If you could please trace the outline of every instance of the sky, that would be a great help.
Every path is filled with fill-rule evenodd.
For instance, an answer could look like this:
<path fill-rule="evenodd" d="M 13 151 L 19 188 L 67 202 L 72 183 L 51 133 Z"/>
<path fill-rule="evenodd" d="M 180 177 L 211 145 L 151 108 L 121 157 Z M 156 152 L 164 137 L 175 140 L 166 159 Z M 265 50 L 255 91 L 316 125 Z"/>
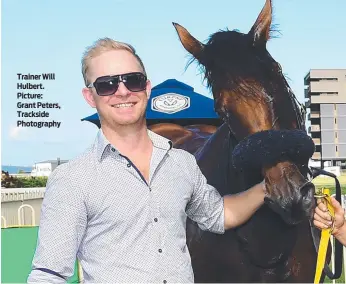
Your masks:
<path fill-rule="evenodd" d="M 40 1 L 2 0 L 1 47 L 1 165 L 30 166 L 37 162 L 50 159 L 58 159 L 69 160 L 81 153 L 94 142 L 98 129 L 94 124 L 80 120 L 96 112 L 84 100 L 81 91 L 84 86 L 81 71 L 81 58 L 85 48 L 99 38 L 108 37 L 132 44 L 144 62 L 149 78 L 154 86 L 168 79 L 174 78 L 193 87 L 196 92 L 211 97 L 210 91 L 206 87 L 195 63 L 184 70 L 190 57 L 179 41 L 172 22 L 177 22 L 189 30 L 191 34 L 202 42 L 206 41 L 211 34 L 221 29 L 236 29 L 247 34 L 263 7 L 265 0 L 219 0 L 207 1 L 187 0 L 164 1 L 154 0 L 140 1 L 106 0 L 102 1 L 80 0 Z M 280 31 L 279 37 L 269 41 L 267 48 L 275 60 L 281 64 L 284 73 L 289 79 L 289 84 L 300 102 L 304 102 L 304 77 L 310 69 L 346 68 L 346 39 L 345 35 L 346 19 L 346 0 L 317 1 L 313 0 L 273 0 L 274 14 L 274 22 Z M 43 101 L 60 105 L 61 109 L 48 109 L 50 116 L 44 120 L 61 122 L 60 128 L 16 128 L 18 117 L 17 102 L 31 102 L 17 98 L 17 83 L 43 83 Z M 47 81 L 19 81 L 16 73 L 29 74 L 55 73 L 55 80 Z"/>

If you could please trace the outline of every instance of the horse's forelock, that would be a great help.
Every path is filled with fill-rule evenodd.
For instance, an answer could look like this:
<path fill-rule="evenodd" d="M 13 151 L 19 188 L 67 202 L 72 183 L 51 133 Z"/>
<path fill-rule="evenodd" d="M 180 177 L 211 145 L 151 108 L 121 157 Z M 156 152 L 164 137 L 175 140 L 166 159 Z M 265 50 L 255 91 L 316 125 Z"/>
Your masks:
<path fill-rule="evenodd" d="M 203 75 L 209 89 L 213 91 L 214 96 L 218 96 L 222 91 L 231 92 L 241 99 L 260 99 L 269 96 L 280 102 L 280 105 L 275 105 L 281 110 L 277 113 L 285 113 L 283 120 L 285 125 L 293 118 L 291 114 L 287 114 L 291 111 L 286 108 L 282 110 L 282 106 L 288 103 L 292 103 L 291 98 L 295 96 L 292 94 L 279 65 L 272 57 L 265 46 L 253 46 L 251 36 L 236 31 L 221 30 L 211 35 L 204 47 L 202 59 L 191 58 L 188 65 L 196 60 L 201 73 Z M 294 111 L 293 115 L 297 116 L 296 106 L 293 105 Z M 297 121 L 302 119 L 296 116 Z M 254 85 L 258 86 L 255 88 L 251 87 Z M 272 29 L 272 32 L 277 30 Z"/>
<path fill-rule="evenodd" d="M 278 75 L 276 71 L 273 71 L 274 60 L 267 51 L 265 47 L 260 48 L 252 46 L 252 40 L 248 34 L 244 34 L 236 31 L 231 31 L 227 30 L 220 30 L 210 36 L 205 46 L 203 54 L 203 61 L 197 60 L 200 71 L 203 74 L 209 88 L 214 87 L 218 89 L 232 89 L 240 83 L 247 79 L 257 80 L 259 84 L 265 85 L 269 80 L 273 80 Z M 193 56 L 187 66 L 196 60 Z M 249 94 L 243 94 L 248 96 Z"/>

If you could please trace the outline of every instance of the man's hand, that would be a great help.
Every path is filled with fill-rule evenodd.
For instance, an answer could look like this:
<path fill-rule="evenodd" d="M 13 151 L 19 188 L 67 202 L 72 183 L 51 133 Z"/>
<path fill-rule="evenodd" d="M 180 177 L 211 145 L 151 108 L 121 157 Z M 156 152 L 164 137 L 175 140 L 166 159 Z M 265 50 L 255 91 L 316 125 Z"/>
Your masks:
<path fill-rule="evenodd" d="M 320 200 L 317 201 L 318 205 L 315 209 L 314 218 L 314 225 L 320 229 L 325 229 L 331 227 L 332 223 L 332 219 L 329 213 L 328 214 L 327 206 Z M 331 204 L 334 208 L 335 212 L 335 221 L 334 228 L 332 232 L 333 235 L 337 235 L 342 231 L 340 230 L 344 225 L 345 223 L 344 210 L 338 201 L 333 197 L 331 197 Z"/>

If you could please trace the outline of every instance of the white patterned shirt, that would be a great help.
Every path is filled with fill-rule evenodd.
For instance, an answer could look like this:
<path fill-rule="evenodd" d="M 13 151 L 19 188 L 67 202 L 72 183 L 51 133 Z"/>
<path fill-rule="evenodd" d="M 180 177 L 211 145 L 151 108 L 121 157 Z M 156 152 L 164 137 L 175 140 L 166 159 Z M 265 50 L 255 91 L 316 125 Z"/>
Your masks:
<path fill-rule="evenodd" d="M 66 283 L 67 279 L 73 275 L 76 257 L 82 266 L 84 281 L 96 283 L 185 283 L 194 281 L 190 255 L 186 242 L 186 222 L 187 216 L 197 222 L 201 229 L 220 234 L 224 233 L 224 214 L 223 199 L 215 188 L 207 184 L 206 179 L 201 172 L 193 155 L 183 150 L 172 148 L 172 142 L 148 130 L 149 136 L 153 143 L 153 153 L 150 166 L 150 175 L 148 184 L 134 165 L 128 158 L 120 154 L 107 140 L 100 129 L 95 143 L 81 155 L 56 168 L 49 177 L 42 206 L 38 241 L 31 272 L 28 278 L 28 283 L 46 282 L 53 283 Z"/>

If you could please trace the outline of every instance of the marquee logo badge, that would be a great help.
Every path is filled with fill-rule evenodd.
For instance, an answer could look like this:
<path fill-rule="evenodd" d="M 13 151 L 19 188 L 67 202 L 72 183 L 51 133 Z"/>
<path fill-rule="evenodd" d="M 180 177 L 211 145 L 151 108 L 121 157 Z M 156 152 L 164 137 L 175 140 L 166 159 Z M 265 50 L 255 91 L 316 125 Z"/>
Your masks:
<path fill-rule="evenodd" d="M 190 107 L 190 99 L 189 97 L 178 94 L 172 93 L 167 93 L 156 97 L 152 99 L 152 105 L 151 107 L 153 111 L 161 112 L 163 113 L 172 114 L 181 111 Z"/>

